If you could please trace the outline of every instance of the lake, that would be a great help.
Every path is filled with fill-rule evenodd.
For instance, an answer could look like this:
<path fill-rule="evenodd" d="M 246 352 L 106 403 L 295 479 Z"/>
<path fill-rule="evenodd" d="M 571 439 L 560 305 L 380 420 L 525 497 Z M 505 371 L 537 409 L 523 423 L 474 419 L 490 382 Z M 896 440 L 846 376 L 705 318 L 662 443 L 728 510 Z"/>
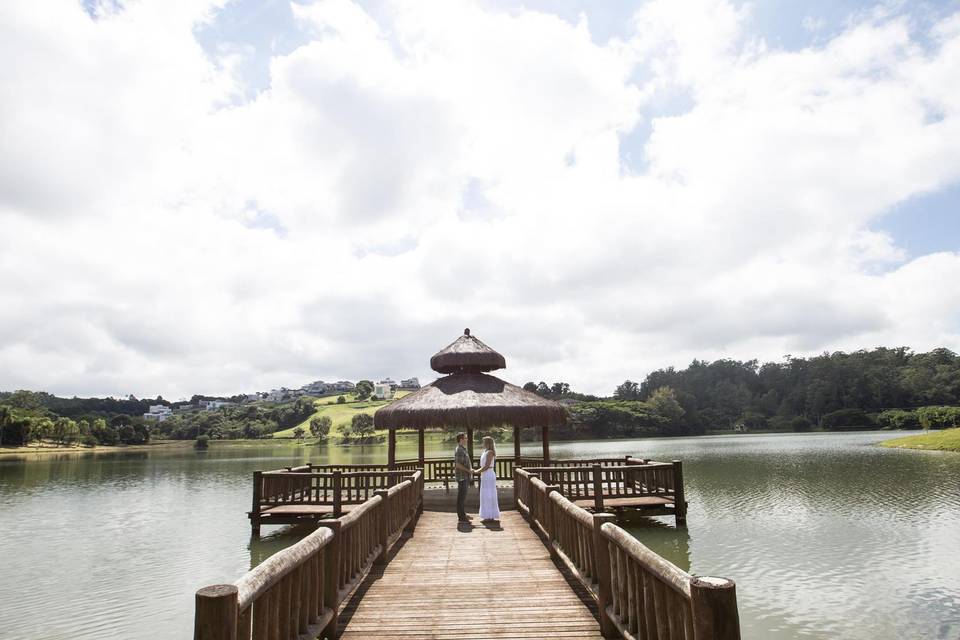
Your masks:
<path fill-rule="evenodd" d="M 729 577 L 736 581 L 744 639 L 758 640 L 797 638 L 893 639 L 910 638 L 960 639 L 960 454 L 883 449 L 874 443 L 903 433 L 867 433 L 748 435 L 551 443 L 553 457 L 598 457 L 631 454 L 641 457 L 683 460 L 689 510 L 687 529 L 675 530 L 671 518 L 626 523 L 640 540 L 682 568 L 698 574 Z M 385 462 L 386 446 L 294 448 L 266 443 L 215 443 L 208 453 L 185 449 L 37 457 L 31 461 L 0 459 L 0 639 L 187 638 L 192 635 L 193 593 L 203 585 L 232 581 L 277 550 L 295 541 L 299 534 L 265 527 L 263 539 L 252 543 L 247 515 L 251 496 L 251 472 L 310 460 L 316 463 Z M 399 438 L 398 457 L 416 457 L 416 438 Z M 448 454 L 452 446 L 429 438 L 427 456 Z M 531 443 L 523 451 L 539 454 L 539 444 Z"/>

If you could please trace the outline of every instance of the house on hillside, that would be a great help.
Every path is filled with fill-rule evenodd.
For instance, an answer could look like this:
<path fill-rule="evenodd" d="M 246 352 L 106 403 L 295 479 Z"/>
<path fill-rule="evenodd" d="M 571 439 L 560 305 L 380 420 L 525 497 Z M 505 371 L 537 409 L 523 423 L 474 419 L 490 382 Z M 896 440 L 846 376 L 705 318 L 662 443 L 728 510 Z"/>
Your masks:
<path fill-rule="evenodd" d="M 417 377 L 411 377 L 413 378 L 405 379 L 401 380 L 399 384 L 399 389 L 408 390 L 415 390 L 420 388 L 420 384 Z"/>
<path fill-rule="evenodd" d="M 389 382 L 379 382 L 374 385 L 373 397 L 380 399 L 393 399 L 395 388 L 394 390 Z"/>
<path fill-rule="evenodd" d="M 396 391 L 398 387 L 398 383 L 390 378 L 388 377 L 379 382 L 378 384 L 383 385 L 388 385 L 392 391 Z"/>
<path fill-rule="evenodd" d="M 162 422 L 173 416 L 173 412 L 168 406 L 162 405 L 151 405 L 148 412 L 143 414 L 143 418 L 146 420 L 154 420 L 158 422 Z"/>

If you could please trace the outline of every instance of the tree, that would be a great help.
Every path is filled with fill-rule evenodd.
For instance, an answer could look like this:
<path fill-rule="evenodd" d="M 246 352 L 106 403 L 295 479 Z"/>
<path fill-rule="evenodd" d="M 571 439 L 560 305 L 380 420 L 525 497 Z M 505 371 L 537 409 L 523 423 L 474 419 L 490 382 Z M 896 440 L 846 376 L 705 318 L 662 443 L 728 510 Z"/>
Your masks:
<path fill-rule="evenodd" d="M 351 421 L 351 429 L 354 435 L 361 437 L 367 437 L 373 435 L 374 431 L 374 419 L 372 415 L 364 413 L 359 413 L 354 415 Z"/>
<path fill-rule="evenodd" d="M 117 429 L 118 437 L 121 443 L 126 444 L 131 444 L 136 436 L 133 426 L 128 424 L 124 424 Z"/>
<path fill-rule="evenodd" d="M 647 403 L 655 413 L 665 419 L 671 430 L 678 431 L 682 429 L 682 421 L 685 411 L 677 400 L 675 391 L 670 387 L 660 387 L 654 391 L 648 400 Z"/>
<path fill-rule="evenodd" d="M 524 384 L 522 388 L 526 391 L 530 392 L 531 393 L 536 393 L 537 389 L 537 384 L 531 381 Z"/>
<path fill-rule="evenodd" d="M 298 441 L 302 441 L 305 434 L 305 430 L 301 427 L 297 426 L 293 431 L 293 435 Z"/>
<path fill-rule="evenodd" d="M 640 400 L 640 388 L 638 384 L 630 380 L 627 380 L 616 388 L 613 395 L 616 400 Z"/>
<path fill-rule="evenodd" d="M 319 416 L 312 419 L 311 420 L 309 425 L 311 434 L 317 438 L 326 438 L 331 430 L 332 424 L 332 419 L 328 416 Z"/>
<path fill-rule="evenodd" d="M 64 417 L 58 417 L 53 424 L 52 436 L 59 446 L 70 444 L 79 437 L 79 429 L 76 423 L 71 419 Z"/>
<path fill-rule="evenodd" d="M 41 442 L 45 439 L 49 438 L 53 432 L 54 424 L 49 418 L 43 417 L 32 420 L 30 430 L 31 438 Z"/>
<path fill-rule="evenodd" d="M 116 445 L 119 441 L 119 436 L 116 428 L 107 424 L 106 420 L 102 418 L 96 418 L 91 426 L 91 434 L 100 444 L 109 446 Z"/>
<path fill-rule="evenodd" d="M 561 396 L 565 395 L 570 392 L 570 384 L 563 382 L 555 382 L 551 387 L 550 391 L 552 395 L 557 396 Z"/>
<path fill-rule="evenodd" d="M 369 398 L 374 389 L 373 383 L 369 380 L 359 380 L 355 387 L 356 398 L 361 401 Z"/>
<path fill-rule="evenodd" d="M 346 403 L 346 399 L 343 395 L 339 395 L 336 401 L 337 404 L 344 404 Z"/>
<path fill-rule="evenodd" d="M 545 382 L 541 381 L 537 385 L 535 392 L 540 396 L 545 397 L 550 395 L 550 387 L 547 386 Z"/>
<path fill-rule="evenodd" d="M 0 446 L 3 445 L 5 433 L 12 421 L 12 414 L 8 406 L 0 406 Z"/>

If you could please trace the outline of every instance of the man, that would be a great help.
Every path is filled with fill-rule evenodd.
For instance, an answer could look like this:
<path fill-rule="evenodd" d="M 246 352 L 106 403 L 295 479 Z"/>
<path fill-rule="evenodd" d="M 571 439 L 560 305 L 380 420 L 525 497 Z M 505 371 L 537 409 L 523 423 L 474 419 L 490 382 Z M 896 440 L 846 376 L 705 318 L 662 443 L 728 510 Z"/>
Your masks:
<path fill-rule="evenodd" d="M 470 521 L 465 511 L 465 501 L 469 483 L 472 479 L 473 473 L 472 463 L 465 448 L 466 438 L 466 433 L 458 433 L 454 464 L 455 470 L 455 477 L 458 485 L 457 506 L 458 518 L 460 523 L 465 523 Z"/>

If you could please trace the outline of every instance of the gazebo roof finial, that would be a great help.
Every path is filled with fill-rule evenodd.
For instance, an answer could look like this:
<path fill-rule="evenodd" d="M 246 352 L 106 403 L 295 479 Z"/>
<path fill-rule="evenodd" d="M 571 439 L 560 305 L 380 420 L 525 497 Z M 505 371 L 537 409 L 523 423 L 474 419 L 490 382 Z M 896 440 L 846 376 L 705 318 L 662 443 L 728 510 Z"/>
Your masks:
<path fill-rule="evenodd" d="M 485 372 L 505 368 L 506 364 L 503 356 L 470 334 L 470 329 L 466 328 L 462 336 L 433 356 L 430 361 L 431 368 L 440 373 L 474 373 Z"/>

